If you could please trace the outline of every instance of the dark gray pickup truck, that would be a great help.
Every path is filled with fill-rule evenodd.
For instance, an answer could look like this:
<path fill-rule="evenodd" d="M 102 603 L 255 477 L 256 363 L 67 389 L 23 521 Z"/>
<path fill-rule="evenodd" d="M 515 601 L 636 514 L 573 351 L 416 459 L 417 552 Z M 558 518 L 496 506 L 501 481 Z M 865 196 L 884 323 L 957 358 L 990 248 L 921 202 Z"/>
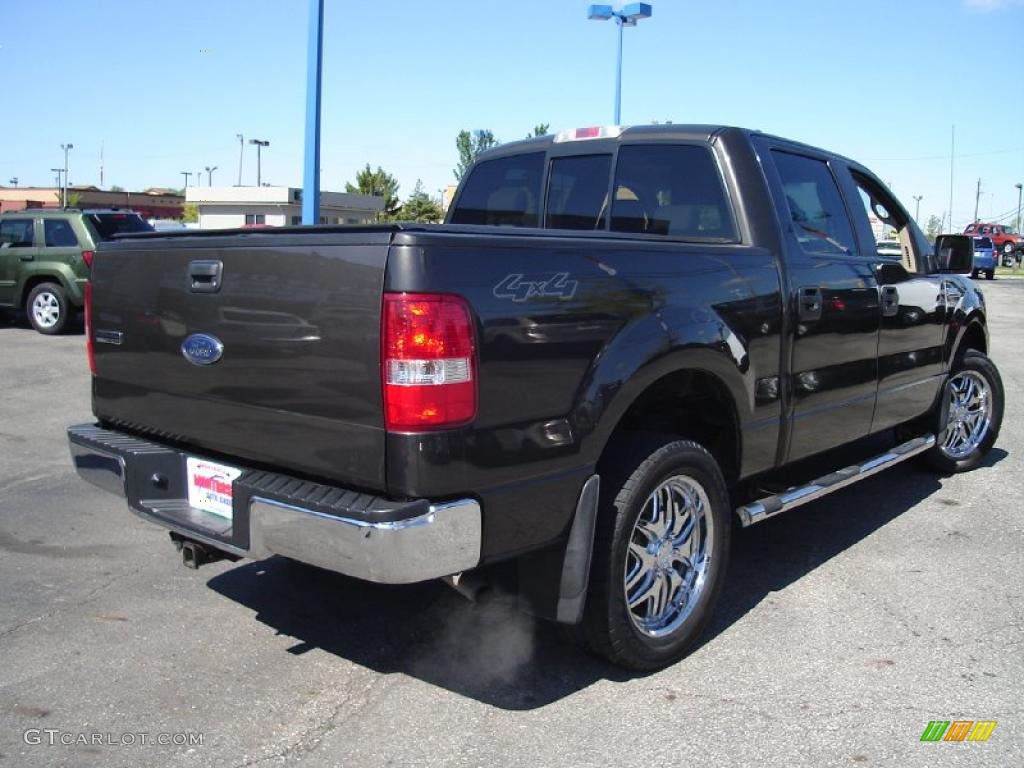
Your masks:
<path fill-rule="evenodd" d="M 284 556 L 366 580 L 397 583 L 513 570 L 523 607 L 537 615 L 575 625 L 591 648 L 623 666 L 648 670 L 679 659 L 702 631 L 723 584 L 733 522 L 751 525 L 919 454 L 943 473 L 969 469 L 981 462 L 997 438 L 1004 406 L 1001 378 L 989 358 L 984 299 L 969 278 L 973 248 L 968 237 L 947 237 L 933 247 L 887 188 L 863 166 L 819 149 L 734 127 L 674 126 L 578 130 L 503 146 L 482 155 L 459 188 L 446 223 L 125 236 L 97 249 L 87 296 L 94 421 L 68 430 L 73 461 L 82 478 L 126 498 L 133 512 L 168 529 L 191 565 L 216 556 Z M 878 254 L 868 212 L 897 234 L 900 256 Z"/>

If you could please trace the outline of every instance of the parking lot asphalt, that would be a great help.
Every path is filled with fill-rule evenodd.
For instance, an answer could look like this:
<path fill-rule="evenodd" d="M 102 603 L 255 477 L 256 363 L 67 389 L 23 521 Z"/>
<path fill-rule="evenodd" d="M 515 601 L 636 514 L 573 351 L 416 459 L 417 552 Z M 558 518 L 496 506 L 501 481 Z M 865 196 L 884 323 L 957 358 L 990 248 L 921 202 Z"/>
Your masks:
<path fill-rule="evenodd" d="M 674 765 L 703 766 L 1024 766 L 1024 474 L 1021 463 L 1024 413 L 1024 280 L 983 282 L 989 306 L 992 355 L 1002 371 L 1007 403 L 1002 435 L 984 467 L 945 479 L 907 464 L 764 524 L 738 533 L 723 600 L 701 646 L 687 658 L 658 674 L 628 675 L 582 653 L 555 629 L 521 615 L 500 600 L 474 606 L 438 582 L 401 588 L 370 585 L 283 561 L 216 563 L 195 571 L 184 569 L 165 532 L 129 514 L 121 501 L 79 481 L 70 466 L 63 428 L 91 418 L 82 334 L 43 338 L 18 322 L 0 321 L 0 766 L 581 766 Z M 985 743 L 921 743 L 920 736 L 931 720 L 994 720 L 999 723 Z"/>

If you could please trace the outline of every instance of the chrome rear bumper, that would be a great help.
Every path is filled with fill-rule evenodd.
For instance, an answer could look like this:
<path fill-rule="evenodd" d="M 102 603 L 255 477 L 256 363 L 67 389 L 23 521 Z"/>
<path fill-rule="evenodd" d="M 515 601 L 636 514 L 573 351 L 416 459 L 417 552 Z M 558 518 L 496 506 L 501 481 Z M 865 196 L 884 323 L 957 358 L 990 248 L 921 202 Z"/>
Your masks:
<path fill-rule="evenodd" d="M 425 500 L 398 502 L 266 472 L 247 470 L 233 483 L 233 518 L 229 520 L 188 505 L 185 472 L 185 452 L 93 425 L 79 425 L 67 430 L 72 460 L 80 477 L 98 487 L 127 499 L 129 508 L 141 517 L 186 537 L 235 555 L 258 559 L 279 555 L 358 578 L 381 583 L 414 583 L 469 570 L 479 564 L 482 528 L 480 503 L 472 498 L 431 504 Z"/>

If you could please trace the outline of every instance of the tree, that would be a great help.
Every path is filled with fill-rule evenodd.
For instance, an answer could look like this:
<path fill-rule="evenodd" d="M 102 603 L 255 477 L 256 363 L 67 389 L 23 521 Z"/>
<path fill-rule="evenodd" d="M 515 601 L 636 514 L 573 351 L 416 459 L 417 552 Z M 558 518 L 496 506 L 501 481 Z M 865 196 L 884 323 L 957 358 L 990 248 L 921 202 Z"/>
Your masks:
<path fill-rule="evenodd" d="M 123 192 L 125 191 L 123 187 L 118 185 L 112 185 L 109 191 L 114 192 Z"/>
<path fill-rule="evenodd" d="M 940 218 L 932 214 L 927 221 L 926 230 L 926 234 L 929 239 L 933 241 L 942 232 L 942 222 Z"/>
<path fill-rule="evenodd" d="M 68 192 L 68 198 L 67 207 L 72 208 L 78 208 L 81 198 L 81 193 L 77 192 Z"/>
<path fill-rule="evenodd" d="M 458 165 L 453 171 L 457 181 L 461 181 L 466 172 L 481 152 L 492 147 L 496 146 L 500 143 L 490 130 L 477 130 L 472 133 L 464 130 L 459 133 L 456 139 L 456 145 L 459 157 Z"/>
<path fill-rule="evenodd" d="M 199 216 L 198 206 L 194 203 L 185 203 L 183 206 L 181 220 L 182 222 L 191 223 L 198 222 Z"/>
<path fill-rule="evenodd" d="M 413 221 L 425 223 L 435 223 L 441 221 L 444 215 L 440 202 L 430 197 L 423 189 L 422 180 L 417 180 L 414 191 L 402 206 L 398 214 L 399 221 Z"/>
<path fill-rule="evenodd" d="M 550 125 L 549 123 L 540 123 L 534 126 L 533 132 L 526 136 L 527 139 L 534 138 L 546 135 L 549 133 Z"/>
<path fill-rule="evenodd" d="M 394 219 L 400 207 L 400 201 L 398 197 L 399 184 L 395 178 L 386 172 L 379 165 L 374 172 L 368 162 L 364 169 L 356 174 L 356 184 L 346 183 L 346 192 L 352 194 L 359 194 L 375 196 L 384 198 L 384 208 L 378 217 L 385 220 Z"/>

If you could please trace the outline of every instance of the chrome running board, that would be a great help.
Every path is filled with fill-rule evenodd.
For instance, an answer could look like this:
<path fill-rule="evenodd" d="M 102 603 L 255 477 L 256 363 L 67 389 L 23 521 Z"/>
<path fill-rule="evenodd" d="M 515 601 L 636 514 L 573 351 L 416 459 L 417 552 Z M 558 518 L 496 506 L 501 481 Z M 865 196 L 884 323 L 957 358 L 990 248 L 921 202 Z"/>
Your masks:
<path fill-rule="evenodd" d="M 781 493 L 769 496 L 740 507 L 736 510 L 744 528 L 814 500 L 866 478 L 932 448 L 937 441 L 934 435 L 928 434 L 911 440 L 861 464 L 848 467 L 821 477 L 808 484 L 790 489 Z"/>

